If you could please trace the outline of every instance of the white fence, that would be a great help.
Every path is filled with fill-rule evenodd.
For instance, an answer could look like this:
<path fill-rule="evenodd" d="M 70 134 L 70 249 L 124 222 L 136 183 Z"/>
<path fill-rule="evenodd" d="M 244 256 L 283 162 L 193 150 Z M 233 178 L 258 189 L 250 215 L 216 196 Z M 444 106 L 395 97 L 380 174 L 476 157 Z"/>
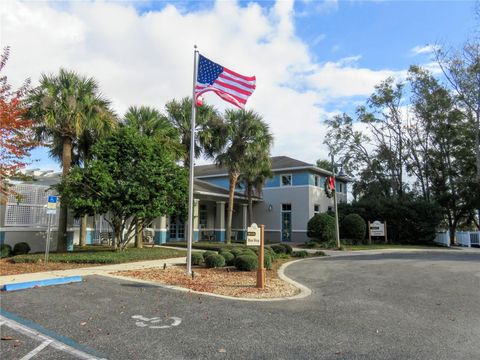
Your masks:
<path fill-rule="evenodd" d="M 466 231 L 457 231 L 455 234 L 456 243 L 460 246 L 470 247 L 473 246 L 480 246 L 480 231 L 475 231 L 477 232 L 471 231 L 472 232 Z M 449 232 L 437 232 L 434 242 L 440 245 L 450 246 Z"/>

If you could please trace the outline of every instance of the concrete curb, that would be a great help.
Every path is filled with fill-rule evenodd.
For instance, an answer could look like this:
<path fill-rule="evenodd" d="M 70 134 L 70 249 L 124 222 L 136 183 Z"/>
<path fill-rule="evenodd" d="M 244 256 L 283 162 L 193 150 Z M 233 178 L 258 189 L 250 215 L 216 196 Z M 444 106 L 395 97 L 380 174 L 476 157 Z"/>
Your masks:
<path fill-rule="evenodd" d="M 310 296 L 312 292 L 309 288 L 289 278 L 284 274 L 284 270 L 290 265 L 299 261 L 315 259 L 319 257 L 312 257 L 308 258 L 291 261 L 284 264 L 278 269 L 278 274 L 281 279 L 291 284 L 299 289 L 300 293 L 293 296 L 277 298 L 268 298 L 264 299 L 235 297 L 205 292 L 201 292 L 182 287 L 160 283 L 158 282 L 117 275 L 109 274 L 99 274 L 97 275 L 133 282 L 141 283 L 163 288 L 197 294 L 231 300 L 255 302 L 261 302 L 280 301 L 301 299 Z"/>
<path fill-rule="evenodd" d="M 12 291 L 28 289 L 38 287 L 50 286 L 55 285 L 66 284 L 76 282 L 81 282 L 82 278 L 79 276 L 69 276 L 71 277 L 55 278 L 47 279 L 34 281 L 22 282 L 6 284 L 0 289 L 3 291 Z"/>

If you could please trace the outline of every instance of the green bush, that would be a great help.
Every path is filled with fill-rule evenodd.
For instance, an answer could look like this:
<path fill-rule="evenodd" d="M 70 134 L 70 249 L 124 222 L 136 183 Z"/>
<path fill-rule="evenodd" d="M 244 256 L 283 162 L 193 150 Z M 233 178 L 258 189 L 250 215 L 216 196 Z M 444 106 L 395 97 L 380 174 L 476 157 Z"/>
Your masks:
<path fill-rule="evenodd" d="M 317 251 L 312 255 L 317 256 L 325 256 L 325 253 L 322 251 Z"/>
<path fill-rule="evenodd" d="M 235 263 L 234 262 L 235 256 L 230 252 L 226 251 L 223 251 L 219 253 L 225 260 L 226 265 L 231 266 Z"/>
<path fill-rule="evenodd" d="M 252 271 L 257 269 L 258 267 L 258 259 L 256 256 L 246 255 L 241 255 L 236 258 L 234 263 L 236 268 L 241 271 Z"/>
<path fill-rule="evenodd" d="M 29 253 L 31 249 L 27 242 L 21 242 L 16 244 L 15 244 L 13 248 L 13 255 L 22 255 L 27 254 Z"/>
<path fill-rule="evenodd" d="M 264 255 L 264 268 L 269 270 L 272 269 L 272 256 L 270 254 L 266 253 Z"/>
<path fill-rule="evenodd" d="M 191 257 L 192 265 L 201 265 L 203 263 L 204 259 L 202 253 L 196 252 L 192 252 Z"/>
<path fill-rule="evenodd" d="M 286 247 L 285 247 L 280 244 L 273 244 L 275 245 L 271 245 L 272 250 L 277 254 L 286 254 L 287 252 L 287 251 Z"/>
<path fill-rule="evenodd" d="M 282 253 L 278 253 L 280 254 L 276 254 L 276 259 L 290 259 L 290 256 L 288 254 Z"/>
<path fill-rule="evenodd" d="M 294 257 L 298 257 L 303 258 L 308 257 L 308 252 L 304 250 L 300 250 L 302 251 L 297 251 L 293 252 L 292 256 Z"/>
<path fill-rule="evenodd" d="M 250 248 L 247 248 L 242 251 L 241 255 L 246 255 L 257 256 L 257 254 L 254 250 Z"/>
<path fill-rule="evenodd" d="M 308 248 L 316 248 L 320 247 L 319 243 L 318 243 L 315 241 L 308 241 L 305 243 L 305 247 Z"/>
<path fill-rule="evenodd" d="M 293 253 L 293 249 L 292 248 L 289 244 L 283 243 L 279 244 L 279 245 L 284 247 L 285 249 L 285 253 L 289 255 L 291 255 Z"/>
<path fill-rule="evenodd" d="M 243 249 L 238 247 L 236 248 L 234 248 L 229 251 L 236 257 L 242 254 L 243 253 Z"/>
<path fill-rule="evenodd" d="M 362 241 L 365 237 L 367 227 L 364 219 L 358 214 L 353 213 L 344 217 L 340 224 L 340 234 L 342 238 L 347 239 Z"/>
<path fill-rule="evenodd" d="M 212 254 L 205 258 L 205 263 L 208 268 L 214 268 L 221 267 L 225 266 L 225 259 L 222 255 L 218 254 L 214 253 L 216 254 Z"/>
<path fill-rule="evenodd" d="M 4 258 L 9 257 L 12 255 L 12 249 L 10 245 L 6 244 L 2 244 L 1 246 L 0 244 L 0 258 Z"/>
<path fill-rule="evenodd" d="M 316 241 L 320 243 L 327 243 L 335 240 L 335 219 L 331 216 L 325 213 L 323 213 L 314 215 L 308 222 L 307 229 L 307 236 L 311 237 Z"/>
<path fill-rule="evenodd" d="M 217 252 L 208 250 L 208 251 L 203 252 L 203 256 L 204 260 L 209 256 L 215 254 L 217 254 Z"/>

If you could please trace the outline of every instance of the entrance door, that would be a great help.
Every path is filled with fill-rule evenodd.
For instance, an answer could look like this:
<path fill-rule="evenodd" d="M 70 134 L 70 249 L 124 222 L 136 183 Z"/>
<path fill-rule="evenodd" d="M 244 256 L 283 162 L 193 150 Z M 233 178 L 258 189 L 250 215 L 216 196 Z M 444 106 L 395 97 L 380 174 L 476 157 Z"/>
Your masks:
<path fill-rule="evenodd" d="M 291 241 L 291 237 L 292 227 L 291 223 L 292 217 L 291 204 L 282 204 L 281 223 L 281 240 L 284 241 Z"/>
<path fill-rule="evenodd" d="M 169 238 L 171 240 L 184 240 L 185 236 L 184 237 L 185 226 L 183 216 L 171 215 L 170 219 Z"/>

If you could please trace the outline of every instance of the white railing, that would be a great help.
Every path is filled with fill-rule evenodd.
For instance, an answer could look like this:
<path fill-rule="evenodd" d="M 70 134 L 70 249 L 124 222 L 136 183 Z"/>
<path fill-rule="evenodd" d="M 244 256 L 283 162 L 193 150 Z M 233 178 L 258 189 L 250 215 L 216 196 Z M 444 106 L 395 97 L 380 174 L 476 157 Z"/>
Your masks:
<path fill-rule="evenodd" d="M 436 235 L 434 242 L 440 245 L 446 246 L 448 247 L 450 246 L 450 242 L 449 233 L 447 232 L 437 232 Z"/>
<path fill-rule="evenodd" d="M 456 239 L 456 241 L 458 245 L 463 246 L 470 247 L 470 233 L 467 231 L 458 231 L 455 233 Z"/>
<path fill-rule="evenodd" d="M 470 242 L 471 246 L 473 245 L 480 246 L 480 231 L 476 231 L 478 232 L 470 232 Z"/>

